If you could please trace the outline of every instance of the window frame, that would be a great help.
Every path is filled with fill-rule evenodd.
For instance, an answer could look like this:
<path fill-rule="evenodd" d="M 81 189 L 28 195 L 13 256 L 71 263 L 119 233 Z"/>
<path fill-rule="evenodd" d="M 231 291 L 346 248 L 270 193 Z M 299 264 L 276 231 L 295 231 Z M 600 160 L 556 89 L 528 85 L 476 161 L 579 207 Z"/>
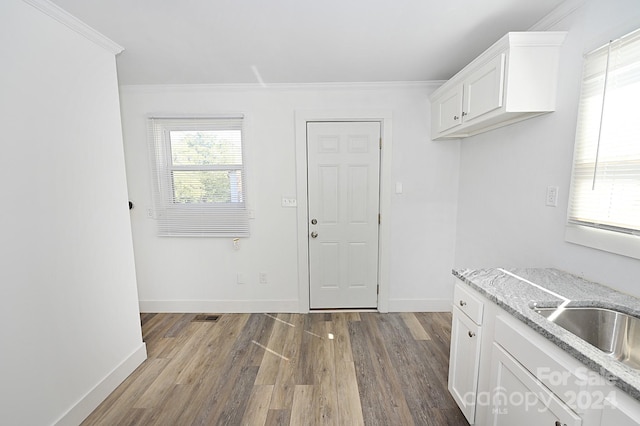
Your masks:
<path fill-rule="evenodd" d="M 153 178 L 153 197 L 155 209 L 153 216 L 158 221 L 158 236 L 189 237 L 249 237 L 246 185 L 245 142 L 246 133 L 244 127 L 245 121 L 243 113 L 238 115 L 181 117 L 168 116 L 148 117 L 149 144 L 150 159 Z M 240 140 L 241 164 L 189 165 L 175 165 L 172 160 L 171 131 L 214 131 L 216 130 L 239 130 L 241 134 Z M 239 171 L 241 176 L 241 201 L 233 202 L 207 202 L 185 203 L 176 201 L 174 171 Z M 224 129 L 224 122 L 236 122 L 231 126 Z"/>
<path fill-rule="evenodd" d="M 576 174 L 579 146 L 578 134 L 582 118 L 582 97 L 587 76 L 583 75 L 581 79 L 581 100 L 577 118 L 576 137 L 572 167 L 569 202 L 567 210 L 565 233 L 565 240 L 568 242 L 633 258 L 640 259 L 640 232 L 636 230 L 603 224 L 594 219 L 593 222 L 576 220 L 572 218 L 572 202 L 574 198 Z M 607 48 L 608 44 L 633 37 L 635 43 L 639 43 L 638 36 L 640 28 L 622 36 L 584 54 L 583 73 L 590 55 L 597 59 L 597 52 Z M 604 96 L 607 92 L 605 85 Z"/>

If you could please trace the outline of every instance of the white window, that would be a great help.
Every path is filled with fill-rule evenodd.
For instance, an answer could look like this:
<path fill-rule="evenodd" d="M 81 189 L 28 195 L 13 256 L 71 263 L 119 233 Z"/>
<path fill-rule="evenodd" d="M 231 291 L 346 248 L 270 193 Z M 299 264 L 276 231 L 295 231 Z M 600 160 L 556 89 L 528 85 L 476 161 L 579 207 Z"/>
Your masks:
<path fill-rule="evenodd" d="M 640 29 L 587 54 L 585 59 L 574 156 L 571 192 L 568 215 L 567 240 L 573 242 L 633 257 L 640 258 L 640 120 L 638 104 L 640 100 Z"/>
<path fill-rule="evenodd" d="M 246 199 L 243 153 L 243 116 L 213 118 L 153 118 L 149 119 L 150 145 L 154 183 L 155 216 L 158 223 L 158 234 L 162 236 L 190 236 L 243 237 L 249 235 Z"/>

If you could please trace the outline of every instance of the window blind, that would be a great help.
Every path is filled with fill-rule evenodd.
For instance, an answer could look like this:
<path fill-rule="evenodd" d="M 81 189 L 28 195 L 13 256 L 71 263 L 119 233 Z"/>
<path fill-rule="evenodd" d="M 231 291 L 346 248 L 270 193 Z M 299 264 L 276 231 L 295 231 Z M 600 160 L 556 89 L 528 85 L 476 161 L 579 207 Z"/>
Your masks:
<path fill-rule="evenodd" d="M 245 237 L 249 235 L 248 216 L 246 205 L 246 186 L 243 156 L 243 116 L 231 116 L 227 117 L 189 118 L 150 118 L 148 123 L 151 160 L 154 186 L 153 195 L 159 236 L 169 236 Z"/>
<path fill-rule="evenodd" d="M 640 29 L 608 44 L 586 55 L 583 72 L 582 88 L 579 109 L 568 219 L 570 223 L 632 234 L 640 234 L 640 120 L 636 103 L 640 101 Z"/>

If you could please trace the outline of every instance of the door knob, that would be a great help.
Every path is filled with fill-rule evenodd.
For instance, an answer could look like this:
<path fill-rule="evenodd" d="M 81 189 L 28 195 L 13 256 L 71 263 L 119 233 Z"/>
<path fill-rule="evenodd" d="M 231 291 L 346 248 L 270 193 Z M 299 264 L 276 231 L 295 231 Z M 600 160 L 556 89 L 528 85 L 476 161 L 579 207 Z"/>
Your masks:
<path fill-rule="evenodd" d="M 318 224 L 317 223 L 317 221 L 315 218 L 311 220 L 311 224 L 314 225 Z"/>
<path fill-rule="evenodd" d="M 314 231 L 315 232 L 311 232 L 311 234 L 310 234 L 312 238 L 317 238 L 318 234 L 318 233 Z"/>

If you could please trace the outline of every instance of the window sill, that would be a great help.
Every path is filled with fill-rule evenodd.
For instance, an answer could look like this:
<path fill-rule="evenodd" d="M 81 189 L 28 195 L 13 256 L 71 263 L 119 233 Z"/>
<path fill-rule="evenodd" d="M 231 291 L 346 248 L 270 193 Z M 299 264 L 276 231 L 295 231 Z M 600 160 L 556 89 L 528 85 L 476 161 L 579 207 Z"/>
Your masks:
<path fill-rule="evenodd" d="M 565 230 L 565 240 L 568 242 L 633 258 L 640 259 L 640 236 L 628 234 L 607 230 L 594 228 L 572 224 L 567 224 Z"/>

